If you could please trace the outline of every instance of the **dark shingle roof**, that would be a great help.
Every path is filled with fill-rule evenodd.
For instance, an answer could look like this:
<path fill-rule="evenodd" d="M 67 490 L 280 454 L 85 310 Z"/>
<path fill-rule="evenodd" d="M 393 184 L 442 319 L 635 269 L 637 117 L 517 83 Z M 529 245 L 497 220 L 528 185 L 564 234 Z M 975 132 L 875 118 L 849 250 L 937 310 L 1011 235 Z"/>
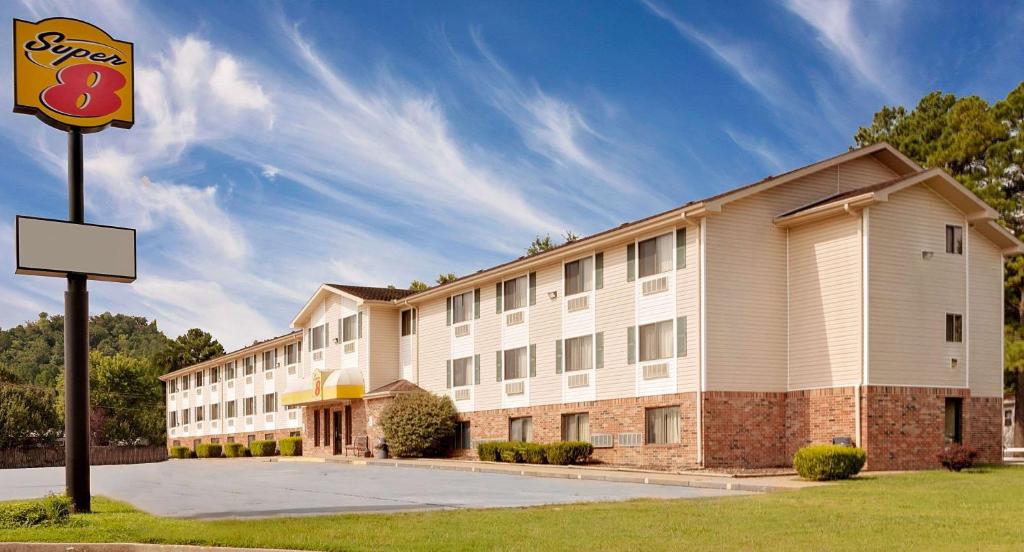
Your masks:
<path fill-rule="evenodd" d="M 406 289 L 388 288 L 359 286 L 355 286 L 339 284 L 325 284 L 330 287 L 358 297 L 364 300 L 379 301 L 390 301 L 404 298 L 416 292 Z"/>

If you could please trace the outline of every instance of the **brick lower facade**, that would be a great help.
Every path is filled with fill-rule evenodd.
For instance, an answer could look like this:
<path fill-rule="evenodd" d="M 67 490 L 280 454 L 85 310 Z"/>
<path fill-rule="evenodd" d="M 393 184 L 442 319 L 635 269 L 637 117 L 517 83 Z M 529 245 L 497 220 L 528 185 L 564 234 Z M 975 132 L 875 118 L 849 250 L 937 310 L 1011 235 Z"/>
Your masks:
<path fill-rule="evenodd" d="M 365 456 L 372 445 L 368 440 L 367 431 L 366 402 L 360 398 L 354 400 L 338 401 L 319 406 L 307 406 L 302 408 L 303 424 L 302 423 L 303 455 L 323 457 L 336 455 L 357 456 Z M 346 422 L 346 413 L 352 418 Z"/>
<path fill-rule="evenodd" d="M 222 444 L 230 442 L 236 442 L 245 445 L 252 440 L 264 440 L 268 438 L 277 441 L 288 436 L 301 434 L 299 428 L 285 428 L 273 430 L 264 430 L 249 432 L 242 432 L 195 436 L 168 437 L 167 442 L 167 447 L 180 446 L 184 446 L 194 450 L 197 443 L 211 443 L 216 442 Z"/>

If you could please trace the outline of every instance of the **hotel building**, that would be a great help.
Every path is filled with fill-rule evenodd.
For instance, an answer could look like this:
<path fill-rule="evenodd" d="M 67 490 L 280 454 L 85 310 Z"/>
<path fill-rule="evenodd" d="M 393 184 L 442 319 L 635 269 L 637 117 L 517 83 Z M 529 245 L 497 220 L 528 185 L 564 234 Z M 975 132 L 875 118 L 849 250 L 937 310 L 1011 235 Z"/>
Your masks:
<path fill-rule="evenodd" d="M 866 449 L 869 469 L 916 469 L 936 466 L 935 454 L 948 442 L 959 441 L 979 449 L 982 462 L 1001 459 L 1003 259 L 1022 252 L 1022 243 L 997 223 L 997 212 L 941 170 L 925 170 L 887 144 L 876 144 L 611 229 L 420 292 L 329 284 L 321 285 L 290 323 L 294 332 L 167 375 L 168 444 L 303 435 L 304 455 L 367 454 L 381 435 L 379 415 L 396 394 L 423 390 L 451 397 L 460 415 L 454 453 L 472 455 L 479 440 L 590 440 L 601 462 L 656 467 L 750 467 L 787 465 L 798 448 L 810 443 L 852 442 Z"/>

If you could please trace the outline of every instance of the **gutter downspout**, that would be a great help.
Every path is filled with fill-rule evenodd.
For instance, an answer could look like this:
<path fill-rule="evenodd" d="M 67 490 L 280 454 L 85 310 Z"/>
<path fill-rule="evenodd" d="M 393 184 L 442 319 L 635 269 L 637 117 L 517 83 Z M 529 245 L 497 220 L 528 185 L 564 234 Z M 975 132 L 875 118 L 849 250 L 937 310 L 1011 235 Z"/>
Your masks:
<path fill-rule="evenodd" d="M 699 293 L 700 299 L 698 303 L 700 324 L 700 365 L 697 371 L 697 433 L 697 461 L 702 468 L 705 464 L 704 451 L 704 430 L 703 401 L 706 382 L 707 358 L 706 339 L 706 250 L 707 218 L 705 217 L 699 220 Z"/>
<path fill-rule="evenodd" d="M 859 382 L 855 389 L 855 426 L 856 446 L 864 448 L 861 409 L 862 388 L 868 384 L 869 370 L 869 249 L 869 208 L 865 207 L 862 212 L 861 220 L 862 252 L 862 369 Z"/>

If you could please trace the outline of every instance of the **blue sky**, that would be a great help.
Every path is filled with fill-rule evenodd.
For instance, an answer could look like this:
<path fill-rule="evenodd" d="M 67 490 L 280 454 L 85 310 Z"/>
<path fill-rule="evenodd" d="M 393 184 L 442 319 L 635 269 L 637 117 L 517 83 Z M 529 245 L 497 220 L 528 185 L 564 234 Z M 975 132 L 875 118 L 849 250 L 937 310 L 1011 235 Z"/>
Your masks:
<path fill-rule="evenodd" d="M 89 20 L 136 47 L 136 126 L 86 136 L 87 221 L 138 227 L 139 279 L 132 285 L 92 283 L 91 311 L 109 310 L 154 318 L 172 336 L 198 325 L 232 348 L 284 332 L 293 316 L 321 282 L 406 286 L 414 278 L 432 282 L 439 272 L 469 273 L 519 256 L 535 235 L 570 230 L 585 235 L 841 152 L 851 145 L 852 134 L 883 104 L 912 104 L 934 89 L 996 100 L 1019 82 L 1024 61 L 1023 3 L 790 0 L 744 3 L 622 2 L 309 2 L 265 3 L 8 2 L 0 10 L 7 20 L 68 16 Z M 63 280 L 13 275 L 13 222 L 15 214 L 66 217 L 66 137 L 31 117 L 9 113 L 0 118 L 0 267 L 0 328 L 34 318 L 39 311 L 62 312 Z M 0 104 L 12 105 L 10 55 L 0 55 Z"/>

